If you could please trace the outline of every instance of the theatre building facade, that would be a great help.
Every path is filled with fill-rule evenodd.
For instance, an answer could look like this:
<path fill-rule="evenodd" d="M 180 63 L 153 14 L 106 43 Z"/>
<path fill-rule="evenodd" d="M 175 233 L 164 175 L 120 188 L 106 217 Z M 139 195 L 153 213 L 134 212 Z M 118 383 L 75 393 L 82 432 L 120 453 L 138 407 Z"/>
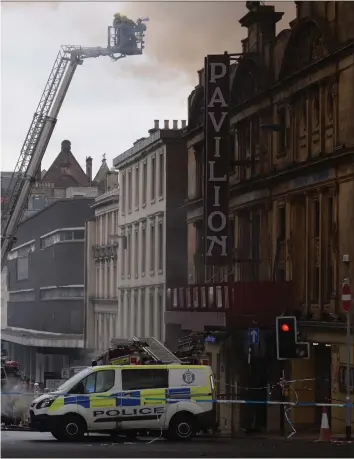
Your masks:
<path fill-rule="evenodd" d="M 229 99 L 219 96 L 218 121 L 222 115 L 221 104 L 229 119 L 230 158 L 226 164 L 216 157 L 211 168 L 205 133 L 209 128 L 210 98 L 207 103 L 211 69 L 199 71 L 199 83 L 189 97 L 188 146 L 188 197 L 186 204 L 188 231 L 188 285 L 167 285 L 167 301 L 166 322 L 179 327 L 182 333 L 197 332 L 209 334 L 205 348 L 217 377 L 219 393 L 227 398 L 260 400 L 279 399 L 279 389 L 269 390 L 283 376 L 287 380 L 306 380 L 285 388 L 284 397 L 312 403 L 345 399 L 345 325 L 346 315 L 342 308 L 341 291 L 343 279 L 354 280 L 354 28 L 354 4 L 350 2 L 297 2 L 297 13 L 289 28 L 275 35 L 275 25 L 283 16 L 271 6 L 255 5 L 239 22 L 248 30 L 241 55 L 231 57 L 229 80 Z M 280 407 L 261 405 L 250 408 L 246 405 L 229 404 L 218 409 L 221 428 L 236 431 L 240 429 L 278 430 L 282 423 Z M 311 344 L 311 358 L 288 361 L 282 366 L 276 359 L 274 331 L 276 315 L 284 314 L 297 315 L 300 337 Z M 217 262 L 213 265 L 208 257 L 210 235 L 210 177 L 219 178 L 219 191 L 211 198 L 222 206 L 228 199 L 227 260 L 221 267 L 222 244 L 215 244 Z M 297 429 L 319 429 L 321 410 L 317 406 L 292 409 L 291 417 Z M 345 409 L 333 407 L 328 413 L 333 432 L 344 433 Z M 253 346 L 249 337 L 250 329 L 257 329 L 257 343 Z M 354 372 L 354 348 L 352 344 L 351 378 Z M 228 146 L 219 151 L 227 156 Z M 220 180 L 227 173 L 227 183 Z M 223 218 L 219 215 L 220 229 Z"/>

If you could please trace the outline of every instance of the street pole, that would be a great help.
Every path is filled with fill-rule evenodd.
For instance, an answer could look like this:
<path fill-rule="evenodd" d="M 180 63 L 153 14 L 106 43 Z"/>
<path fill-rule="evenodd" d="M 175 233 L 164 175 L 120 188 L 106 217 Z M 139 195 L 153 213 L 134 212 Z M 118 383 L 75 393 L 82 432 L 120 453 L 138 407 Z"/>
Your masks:
<path fill-rule="evenodd" d="M 347 322 L 346 333 L 346 357 L 347 361 L 346 370 L 346 427 L 346 440 L 349 441 L 351 440 L 351 409 L 350 405 L 351 401 L 351 382 L 350 378 L 351 362 L 350 360 L 351 356 L 351 342 L 350 338 L 351 334 L 350 332 L 351 326 L 351 291 L 349 282 L 349 278 L 344 278 L 342 285 L 342 305 L 343 309 L 346 313 Z"/>
<path fill-rule="evenodd" d="M 351 386 L 350 375 L 350 371 L 351 343 L 350 337 L 351 319 L 350 315 L 351 310 L 347 311 L 347 333 L 346 337 L 347 357 L 346 380 L 346 440 L 349 441 L 351 440 L 351 409 L 350 405 L 351 401 Z"/>

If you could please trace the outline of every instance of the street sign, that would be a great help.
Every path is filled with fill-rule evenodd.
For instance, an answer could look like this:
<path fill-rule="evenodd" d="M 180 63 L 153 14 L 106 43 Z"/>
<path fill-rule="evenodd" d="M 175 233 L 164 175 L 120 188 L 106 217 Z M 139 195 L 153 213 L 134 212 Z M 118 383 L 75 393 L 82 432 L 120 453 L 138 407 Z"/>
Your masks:
<path fill-rule="evenodd" d="M 342 286 L 342 305 L 343 309 L 345 312 L 349 312 L 351 307 L 351 289 L 349 284 L 347 283 L 343 283 Z"/>
<path fill-rule="evenodd" d="M 49 389 L 49 391 L 53 391 L 57 389 L 60 385 L 64 384 L 67 381 L 64 379 L 46 379 L 45 382 L 45 387 Z"/>
<path fill-rule="evenodd" d="M 249 328 L 248 331 L 248 343 L 254 345 L 260 344 L 259 343 L 259 328 Z"/>
<path fill-rule="evenodd" d="M 69 379 L 70 377 L 70 369 L 68 368 L 62 368 L 61 373 L 61 378 L 64 379 Z"/>
<path fill-rule="evenodd" d="M 216 338 L 215 337 L 211 335 L 207 335 L 205 338 L 205 343 L 209 343 L 214 344 L 216 342 Z"/>

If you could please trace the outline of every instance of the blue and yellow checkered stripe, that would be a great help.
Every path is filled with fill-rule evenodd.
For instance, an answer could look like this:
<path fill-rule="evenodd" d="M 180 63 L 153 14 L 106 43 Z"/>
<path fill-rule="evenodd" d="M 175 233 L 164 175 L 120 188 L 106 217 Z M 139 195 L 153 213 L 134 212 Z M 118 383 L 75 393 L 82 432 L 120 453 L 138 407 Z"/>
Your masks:
<path fill-rule="evenodd" d="M 67 405 L 78 405 L 84 408 L 102 408 L 129 407 L 149 405 L 162 405 L 176 403 L 181 401 L 208 402 L 212 402 L 212 396 L 209 391 L 209 388 L 197 387 L 187 387 L 183 388 L 155 389 L 129 391 L 131 392 L 122 392 L 110 394 L 101 394 L 73 396 L 71 395 L 58 397 L 48 409 L 48 412 L 53 412 Z"/>

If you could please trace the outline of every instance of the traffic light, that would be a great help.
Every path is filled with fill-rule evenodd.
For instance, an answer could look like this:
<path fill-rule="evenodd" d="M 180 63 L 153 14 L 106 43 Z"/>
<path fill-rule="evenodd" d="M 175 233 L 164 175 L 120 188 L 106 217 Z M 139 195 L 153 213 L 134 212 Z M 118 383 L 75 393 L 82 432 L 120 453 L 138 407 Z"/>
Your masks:
<path fill-rule="evenodd" d="M 297 330 L 297 321 L 295 316 L 291 316 L 276 317 L 276 334 L 277 356 L 277 360 L 300 359 L 310 359 L 310 348 L 309 343 L 303 342 L 298 342 L 297 337 L 298 333 Z"/>

